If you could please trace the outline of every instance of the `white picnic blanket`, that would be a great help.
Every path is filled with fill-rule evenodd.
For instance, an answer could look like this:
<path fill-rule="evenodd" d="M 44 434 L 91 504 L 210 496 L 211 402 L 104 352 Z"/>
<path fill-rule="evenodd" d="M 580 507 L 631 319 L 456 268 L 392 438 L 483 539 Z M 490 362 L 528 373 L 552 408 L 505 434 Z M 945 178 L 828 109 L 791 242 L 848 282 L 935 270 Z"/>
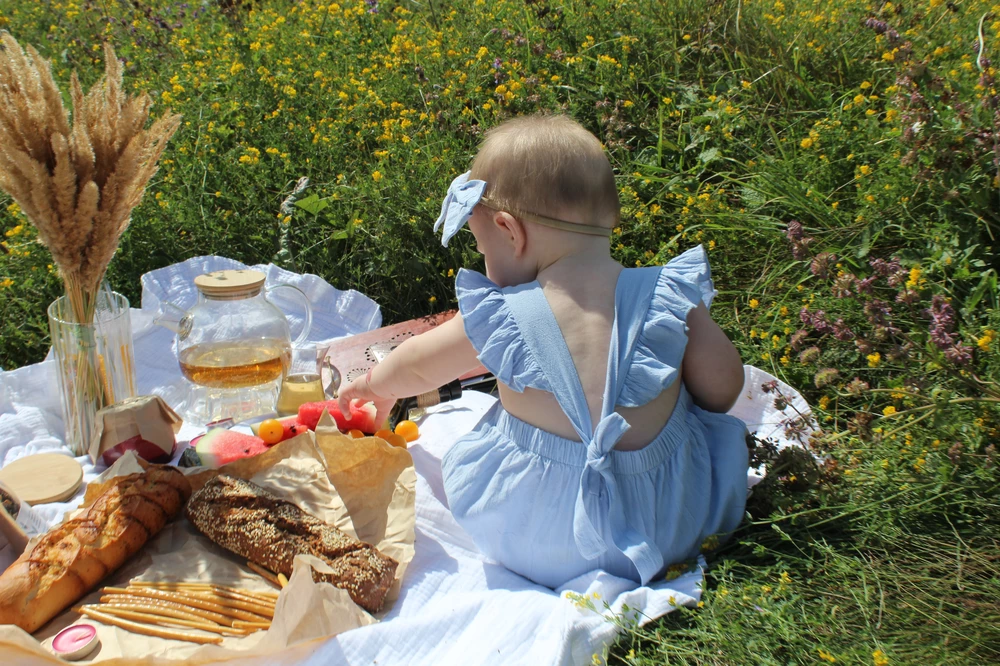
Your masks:
<path fill-rule="evenodd" d="M 417 474 L 416 554 L 408 569 L 400 595 L 381 622 L 340 634 L 316 646 L 307 664 L 379 664 L 383 666 L 418 664 L 590 664 L 594 655 L 603 655 L 619 630 L 605 615 L 629 609 L 629 616 L 642 624 L 670 612 L 676 605 L 697 603 L 703 578 L 703 561 L 678 578 L 644 587 L 599 571 L 587 574 L 554 591 L 537 585 L 484 558 L 448 511 L 441 476 L 440 459 L 457 438 L 466 433 L 493 404 L 494 397 L 468 391 L 461 399 L 432 408 L 420 422 L 421 437 L 410 446 Z M 205 271 L 244 266 L 218 257 L 200 257 L 143 276 L 143 309 L 132 311 L 139 392 L 161 394 L 169 403 L 180 396 L 183 384 L 171 346 L 172 333 L 151 325 L 160 300 L 170 300 L 185 308 L 193 302 L 192 277 Z M 0 465 L 39 451 L 65 451 L 53 362 L 46 362 L 0 374 Z M 340 292 L 315 276 L 299 276 L 268 265 L 269 282 L 291 282 L 308 292 L 314 308 L 313 340 L 319 342 L 376 328 L 382 321 L 376 305 L 358 292 Z M 772 378 L 758 369 L 748 367 L 744 396 L 733 412 L 755 429 L 780 439 L 780 414 L 773 409 L 773 400 L 760 392 L 760 384 Z M 36 507 L 52 525 L 82 500 L 82 491 L 69 502 Z M 81 456 L 87 481 L 101 472 Z M 782 385 L 783 392 L 797 401 L 801 411 L 809 408 L 791 388 Z M 5 543 L 0 552 L 0 570 L 13 559 Z M 200 432 L 186 425 L 178 437 L 183 440 Z"/>

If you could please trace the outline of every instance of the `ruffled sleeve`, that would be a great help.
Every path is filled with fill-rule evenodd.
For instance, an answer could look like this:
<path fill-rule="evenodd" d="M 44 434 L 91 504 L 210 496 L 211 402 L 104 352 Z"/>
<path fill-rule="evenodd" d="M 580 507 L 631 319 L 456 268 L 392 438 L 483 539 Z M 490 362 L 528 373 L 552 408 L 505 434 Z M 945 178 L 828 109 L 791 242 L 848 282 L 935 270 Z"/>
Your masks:
<path fill-rule="evenodd" d="M 514 318 L 506 304 L 504 293 L 497 285 L 478 272 L 460 269 L 456 278 L 456 288 L 458 303 L 466 334 L 477 351 L 480 362 L 503 384 L 518 392 L 523 392 L 527 387 L 551 391 L 549 384 L 525 343 Z"/>
<path fill-rule="evenodd" d="M 636 407 L 646 404 L 671 385 L 678 378 L 687 342 L 687 315 L 702 301 L 709 307 L 717 292 L 713 285 L 707 256 L 702 246 L 697 246 L 674 258 L 662 268 L 653 291 L 646 317 L 638 336 L 632 359 L 616 404 L 626 407 Z"/>

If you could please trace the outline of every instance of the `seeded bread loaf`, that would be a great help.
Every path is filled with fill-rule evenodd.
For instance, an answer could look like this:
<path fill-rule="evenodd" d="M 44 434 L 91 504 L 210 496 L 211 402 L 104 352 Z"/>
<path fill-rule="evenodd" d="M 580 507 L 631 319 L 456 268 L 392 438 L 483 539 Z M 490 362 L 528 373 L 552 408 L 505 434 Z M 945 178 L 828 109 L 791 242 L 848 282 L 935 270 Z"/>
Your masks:
<path fill-rule="evenodd" d="M 50 530 L 20 556 L 0 577 L 0 624 L 14 624 L 31 633 L 90 591 L 101 579 L 118 568 L 177 515 L 191 493 L 190 482 L 174 467 L 153 467 L 145 472 L 116 478 L 113 486 L 104 492 L 84 514 Z"/>
<path fill-rule="evenodd" d="M 292 503 L 277 497 L 254 483 L 220 474 L 193 495 L 186 508 L 186 516 L 192 524 L 216 544 L 276 573 L 291 576 L 294 557 L 298 554 L 311 554 L 326 562 L 336 573 L 323 575 L 313 570 L 313 578 L 318 582 L 328 582 L 346 591 L 357 604 L 369 612 L 378 612 L 393 581 L 398 563 L 375 548 L 306 513 Z"/>

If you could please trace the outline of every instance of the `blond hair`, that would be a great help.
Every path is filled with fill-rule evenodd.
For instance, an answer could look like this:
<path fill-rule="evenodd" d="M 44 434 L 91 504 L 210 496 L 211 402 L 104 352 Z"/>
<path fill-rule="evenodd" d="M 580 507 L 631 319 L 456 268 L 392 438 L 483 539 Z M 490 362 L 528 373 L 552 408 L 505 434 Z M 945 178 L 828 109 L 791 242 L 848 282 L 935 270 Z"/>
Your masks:
<path fill-rule="evenodd" d="M 487 183 L 486 193 L 490 200 L 512 213 L 525 212 L 582 224 L 614 227 L 620 219 L 620 205 L 612 168 L 599 140 L 574 120 L 564 115 L 531 115 L 513 118 L 488 131 L 472 166 L 471 178 L 483 180 Z"/>

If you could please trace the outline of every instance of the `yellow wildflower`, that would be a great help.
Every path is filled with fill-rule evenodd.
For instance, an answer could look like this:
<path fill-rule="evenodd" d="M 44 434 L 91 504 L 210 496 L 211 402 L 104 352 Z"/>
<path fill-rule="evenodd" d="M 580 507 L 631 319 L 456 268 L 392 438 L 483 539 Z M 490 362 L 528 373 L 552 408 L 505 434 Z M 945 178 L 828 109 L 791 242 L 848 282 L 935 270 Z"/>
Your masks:
<path fill-rule="evenodd" d="M 751 299 L 748 304 L 751 309 L 755 309 L 759 306 L 760 302 L 756 299 Z"/>
<path fill-rule="evenodd" d="M 818 655 L 820 659 L 826 661 L 830 663 L 835 663 L 836 661 L 835 657 L 830 653 L 824 650 L 820 649 L 818 651 Z"/>
<path fill-rule="evenodd" d="M 812 138 L 807 137 L 802 139 L 800 143 L 800 147 L 804 149 L 812 148 L 814 142 Z"/>
<path fill-rule="evenodd" d="M 886 406 L 883 410 L 883 415 L 888 417 L 893 415 L 896 414 L 896 409 L 895 407 L 890 405 L 891 406 Z"/>
<path fill-rule="evenodd" d="M 877 352 L 867 355 L 868 366 L 872 368 L 878 367 L 881 361 L 881 356 L 879 352 Z"/>
<path fill-rule="evenodd" d="M 376 170 L 371 174 L 372 178 L 375 182 L 378 182 L 382 180 L 383 176 L 383 175 L 380 171 Z"/>
<path fill-rule="evenodd" d="M 887 657 L 881 649 L 877 649 L 872 653 L 873 663 L 874 666 L 888 666 L 889 661 Z"/>
<path fill-rule="evenodd" d="M 983 351 L 988 351 L 991 343 L 996 336 L 996 332 L 990 329 L 986 329 L 982 336 L 977 339 L 977 346 Z"/>

